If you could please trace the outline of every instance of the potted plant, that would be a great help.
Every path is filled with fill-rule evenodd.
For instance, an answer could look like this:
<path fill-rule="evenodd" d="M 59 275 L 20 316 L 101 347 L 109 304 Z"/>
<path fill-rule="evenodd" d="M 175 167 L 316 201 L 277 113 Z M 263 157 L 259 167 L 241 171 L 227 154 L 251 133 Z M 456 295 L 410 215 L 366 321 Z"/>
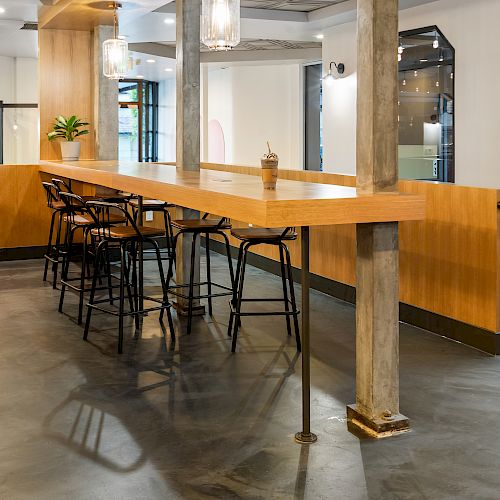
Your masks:
<path fill-rule="evenodd" d="M 62 161 L 72 161 L 79 160 L 81 143 L 75 140 L 76 138 L 85 135 L 86 135 L 90 132 L 86 129 L 81 128 L 90 124 L 83 121 L 74 115 L 67 118 L 61 115 L 55 118 L 52 132 L 48 133 L 49 142 L 58 138 L 63 139 L 60 144 L 61 147 Z"/>

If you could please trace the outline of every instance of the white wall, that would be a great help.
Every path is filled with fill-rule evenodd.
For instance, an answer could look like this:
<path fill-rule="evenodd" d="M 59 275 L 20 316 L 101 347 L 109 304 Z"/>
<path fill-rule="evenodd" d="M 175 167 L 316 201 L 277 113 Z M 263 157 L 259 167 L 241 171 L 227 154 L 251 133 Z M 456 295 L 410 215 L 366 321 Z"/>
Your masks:
<path fill-rule="evenodd" d="M 500 0 L 441 0 L 400 12 L 400 31 L 432 25 L 437 25 L 455 48 L 456 52 L 455 90 L 456 164 L 456 183 L 500 188 L 500 168 L 496 145 L 500 137 L 500 122 L 497 117 L 500 106 L 500 63 L 500 31 L 497 26 L 500 15 Z M 356 53 L 356 23 L 349 23 L 325 31 L 323 46 L 323 61 L 326 66 L 331 60 L 346 63 L 346 81 L 336 81 L 331 90 L 325 90 L 324 116 L 325 122 L 325 170 L 355 173 Z"/>
<path fill-rule="evenodd" d="M 218 120 L 223 128 L 226 147 L 226 163 L 249 165 L 259 165 L 261 155 L 266 152 L 266 141 L 270 142 L 273 151 L 279 155 L 280 165 L 286 168 L 303 168 L 303 103 L 301 85 L 302 66 L 298 64 L 257 66 L 235 66 L 224 69 L 212 70 L 208 72 L 207 96 L 208 102 L 208 116 L 204 123 L 205 127 L 210 120 Z"/>
<path fill-rule="evenodd" d="M 4 109 L 4 163 L 28 163 L 37 162 L 39 158 L 39 115 L 37 109 Z M 38 59 L 0 56 L 0 100 L 10 104 L 14 103 L 33 104 L 38 103 Z"/>
<path fill-rule="evenodd" d="M 158 118 L 158 157 L 159 161 L 174 162 L 176 157 L 176 91 L 175 78 L 170 78 L 159 82 L 159 90 L 158 101 L 159 105 Z"/>

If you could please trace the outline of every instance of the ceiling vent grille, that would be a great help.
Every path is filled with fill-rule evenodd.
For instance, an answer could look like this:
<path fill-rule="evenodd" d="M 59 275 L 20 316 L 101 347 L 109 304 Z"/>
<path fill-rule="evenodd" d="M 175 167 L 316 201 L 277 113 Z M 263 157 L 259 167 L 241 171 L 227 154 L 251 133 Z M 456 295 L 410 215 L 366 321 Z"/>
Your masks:
<path fill-rule="evenodd" d="M 25 22 L 25 23 L 21 28 L 21 30 L 28 30 L 37 31 L 38 29 L 38 23 L 34 22 Z"/>

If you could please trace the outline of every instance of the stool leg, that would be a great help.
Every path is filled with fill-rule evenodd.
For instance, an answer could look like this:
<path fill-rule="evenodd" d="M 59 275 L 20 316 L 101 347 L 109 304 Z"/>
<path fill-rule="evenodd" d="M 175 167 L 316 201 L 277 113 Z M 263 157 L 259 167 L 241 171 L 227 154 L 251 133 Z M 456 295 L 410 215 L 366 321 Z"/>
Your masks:
<path fill-rule="evenodd" d="M 60 251 L 60 240 L 61 232 L 63 221 L 63 212 L 61 211 L 59 215 L 59 221 L 56 239 L 55 248 L 55 261 L 52 268 L 53 272 L 53 289 L 56 289 L 58 268 Z M 67 237 L 69 227 L 67 224 L 66 233 Z"/>
<path fill-rule="evenodd" d="M 156 252 L 157 259 L 160 277 L 162 285 L 163 293 L 163 301 L 162 305 L 168 305 L 169 307 L 166 309 L 167 313 L 167 319 L 169 327 L 171 337 L 172 341 L 175 341 L 175 334 L 173 322 L 170 307 L 168 299 L 168 290 L 167 285 L 165 281 L 162 263 L 160 250 L 158 244 L 155 240 L 150 240 L 154 247 Z M 162 323 L 163 317 L 163 313 L 164 309 L 162 309 L 160 315 L 160 323 Z"/>
<path fill-rule="evenodd" d="M 191 264 L 190 271 L 189 291 L 188 302 L 188 319 L 187 332 L 188 336 L 191 333 L 192 321 L 194 287 L 195 263 L 196 239 L 199 233 L 194 232 L 192 239 Z"/>
<path fill-rule="evenodd" d="M 119 330 L 118 349 L 118 353 L 122 355 L 123 349 L 123 344 L 124 312 L 125 290 L 125 252 L 124 245 L 123 241 L 120 245 L 120 275 L 119 316 Z"/>
<path fill-rule="evenodd" d="M 205 233 L 205 238 L 206 254 L 207 278 L 208 298 L 209 314 L 211 317 L 213 313 L 211 293 L 212 295 L 211 277 L 210 254 L 210 240 L 209 233 Z"/>
<path fill-rule="evenodd" d="M 245 242 L 242 242 L 239 248 L 236 273 L 233 282 L 233 293 L 231 301 L 231 306 L 229 322 L 228 327 L 228 336 L 231 337 L 232 333 L 233 324 L 234 316 L 234 307 L 236 307 L 237 299 L 237 294 L 239 278 L 243 253 L 243 249 L 245 245 Z"/>
<path fill-rule="evenodd" d="M 168 290 L 170 286 L 170 281 L 173 277 L 173 266 L 175 263 L 175 258 L 177 243 L 179 237 L 182 233 L 182 231 L 180 231 L 173 237 L 172 248 L 173 253 L 174 257 L 170 259 L 169 260 L 169 264 L 166 281 L 167 287 Z"/>
<path fill-rule="evenodd" d="M 283 248 L 281 244 L 279 245 L 280 261 L 281 273 L 283 290 L 283 294 L 285 306 L 285 311 L 289 313 L 289 302 L 288 298 L 287 285 L 286 281 L 287 281 L 285 269 L 285 262 Z M 291 336 L 291 327 L 290 316 L 286 314 L 286 318 L 287 330 L 288 336 Z"/>
<path fill-rule="evenodd" d="M 226 247 L 226 252 L 227 256 L 230 275 L 231 283 L 232 288 L 234 289 L 235 279 L 234 275 L 233 264 L 231 256 L 231 248 L 228 236 L 223 232 L 221 231 L 217 234 L 221 234 L 224 238 Z"/>
<path fill-rule="evenodd" d="M 79 326 L 82 323 L 83 307 L 85 288 L 85 280 L 87 260 L 87 248 L 88 228 L 84 228 L 83 235 L 83 245 L 82 262 L 80 282 L 79 303 L 78 322 Z"/>
<path fill-rule="evenodd" d="M 110 302 L 112 306 L 114 301 L 113 294 L 112 286 L 111 267 L 110 254 L 106 245 L 106 249 L 104 253 L 103 251 L 103 270 L 106 270 L 108 286 L 108 295 Z M 100 266 L 100 262 L 98 260 L 97 262 L 98 266 Z M 100 282 L 100 277 L 99 280 Z"/>
<path fill-rule="evenodd" d="M 45 264 L 44 268 L 43 281 L 46 281 L 47 277 L 49 260 L 48 259 L 49 256 L 51 256 L 52 250 L 52 242 L 54 225 L 55 221 L 55 217 L 57 213 L 57 211 L 53 210 L 51 218 L 51 222 L 50 227 L 47 248 L 45 258 Z"/>
<path fill-rule="evenodd" d="M 135 241 L 132 245 L 132 253 L 131 251 L 132 259 L 132 284 L 134 292 L 134 296 L 135 310 L 139 310 L 138 284 L 137 267 L 137 247 Z"/>
<path fill-rule="evenodd" d="M 65 251 L 62 263 L 61 278 L 61 288 L 59 304 L 58 311 L 62 313 L 65 294 L 66 286 L 65 281 L 68 279 L 69 267 L 71 259 L 74 234 L 76 227 L 69 230 L 68 236 L 65 238 L 67 239 Z"/>
<path fill-rule="evenodd" d="M 296 341 L 297 351 L 301 352 L 301 344 L 299 328 L 298 317 L 298 313 L 296 303 L 293 281 L 292 268 L 290 254 L 287 246 L 283 243 L 283 249 L 286 255 L 287 267 L 288 273 L 288 277 L 292 307 L 295 333 Z"/>
<path fill-rule="evenodd" d="M 98 278 L 99 272 L 99 265 L 102 254 L 103 248 L 106 252 L 109 250 L 105 241 L 101 241 L 97 248 L 95 259 L 94 268 L 94 272 L 90 296 L 89 301 L 87 307 L 87 313 L 86 320 L 83 337 L 84 340 L 87 340 L 89 330 L 92 311 L 92 307 L 90 307 L 94 301 Z"/>
<path fill-rule="evenodd" d="M 246 262 L 249 245 L 246 245 L 244 249 L 242 258 L 240 275 L 238 281 L 238 293 L 237 298 L 236 309 L 235 314 L 236 318 L 234 326 L 232 342 L 232 350 L 233 354 L 236 350 L 236 347 L 238 331 L 240 323 L 239 321 L 240 319 L 241 308 L 243 288 L 244 281 L 244 277 Z"/>
<path fill-rule="evenodd" d="M 132 265 L 131 256 L 130 258 L 131 253 L 129 248 L 129 256 L 127 264 L 126 263 L 125 274 L 126 284 L 130 310 L 135 312 L 134 296 L 132 292 L 130 280 L 130 269 Z M 134 318 L 135 326 L 136 330 L 138 330 L 140 326 L 139 321 L 139 314 L 133 314 Z"/>

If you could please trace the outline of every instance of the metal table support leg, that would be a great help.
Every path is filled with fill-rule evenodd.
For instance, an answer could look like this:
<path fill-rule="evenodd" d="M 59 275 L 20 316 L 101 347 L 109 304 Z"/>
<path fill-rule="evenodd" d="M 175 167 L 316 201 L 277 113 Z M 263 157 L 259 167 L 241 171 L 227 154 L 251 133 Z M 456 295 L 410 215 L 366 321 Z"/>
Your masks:
<path fill-rule="evenodd" d="M 309 309 L 310 293 L 309 289 L 310 285 L 309 266 L 309 227 L 304 225 L 301 229 L 301 271 L 302 293 L 302 391 L 302 410 L 303 414 L 302 431 L 295 434 L 295 442 L 302 444 L 309 444 L 317 441 L 317 437 L 310 429 L 310 328 Z"/>
<path fill-rule="evenodd" d="M 139 258 L 138 274 L 139 286 L 139 310 L 144 310 L 144 271 L 143 248 L 143 243 L 139 242 L 138 248 Z M 141 226 L 143 225 L 143 197 L 138 195 L 138 225 Z"/>

